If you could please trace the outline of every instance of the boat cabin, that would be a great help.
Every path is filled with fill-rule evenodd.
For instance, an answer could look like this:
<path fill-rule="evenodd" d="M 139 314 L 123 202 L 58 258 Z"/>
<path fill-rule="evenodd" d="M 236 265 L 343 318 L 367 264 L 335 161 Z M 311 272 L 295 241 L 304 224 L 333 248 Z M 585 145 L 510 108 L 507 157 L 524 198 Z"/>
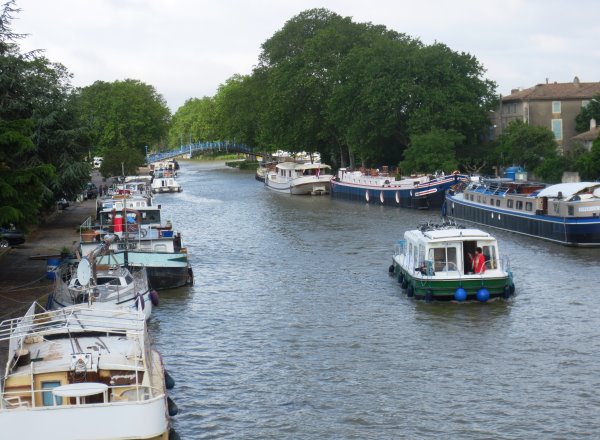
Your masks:
<path fill-rule="evenodd" d="M 500 268 L 498 248 L 496 240 L 488 234 L 478 229 L 455 229 L 412 230 L 405 233 L 405 239 L 398 242 L 396 248 L 396 254 L 404 254 L 404 266 L 418 270 L 430 277 L 441 272 L 445 273 L 454 272 L 461 275 L 473 274 L 470 254 L 474 256 L 476 248 L 480 246 L 486 262 L 485 266 L 487 271 Z"/>
<path fill-rule="evenodd" d="M 521 183 L 510 181 L 506 179 L 492 179 L 483 183 L 473 183 L 465 189 L 463 197 L 465 201 L 469 201 L 479 205 L 486 205 L 492 210 L 496 209 L 531 215 L 544 215 L 567 218 L 572 217 L 600 217 L 600 182 L 590 182 L 566 183 L 548 186 L 543 184 Z"/>

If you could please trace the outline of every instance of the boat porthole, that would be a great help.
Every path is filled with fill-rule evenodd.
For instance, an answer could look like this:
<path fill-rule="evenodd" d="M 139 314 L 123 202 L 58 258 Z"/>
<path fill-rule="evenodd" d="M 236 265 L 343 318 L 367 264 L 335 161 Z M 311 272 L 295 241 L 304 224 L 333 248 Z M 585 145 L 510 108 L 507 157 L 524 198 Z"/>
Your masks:
<path fill-rule="evenodd" d="M 381 204 L 384 204 L 384 200 L 385 200 L 384 196 L 384 192 L 382 190 L 380 193 L 379 199 Z"/>
<path fill-rule="evenodd" d="M 370 197 L 368 189 L 365 193 L 365 201 L 368 203 L 370 201 Z"/>
<path fill-rule="evenodd" d="M 400 196 L 399 191 L 396 191 L 395 194 L 395 200 L 397 204 L 400 204 Z"/>

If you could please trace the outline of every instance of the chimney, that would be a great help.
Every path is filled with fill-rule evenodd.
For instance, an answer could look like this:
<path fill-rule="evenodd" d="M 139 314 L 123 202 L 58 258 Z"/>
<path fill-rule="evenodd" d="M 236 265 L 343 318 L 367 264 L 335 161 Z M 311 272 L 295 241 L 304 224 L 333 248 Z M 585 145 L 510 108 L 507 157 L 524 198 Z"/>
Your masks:
<path fill-rule="evenodd" d="M 590 121 L 590 131 L 596 128 L 596 121 L 593 117 Z"/>

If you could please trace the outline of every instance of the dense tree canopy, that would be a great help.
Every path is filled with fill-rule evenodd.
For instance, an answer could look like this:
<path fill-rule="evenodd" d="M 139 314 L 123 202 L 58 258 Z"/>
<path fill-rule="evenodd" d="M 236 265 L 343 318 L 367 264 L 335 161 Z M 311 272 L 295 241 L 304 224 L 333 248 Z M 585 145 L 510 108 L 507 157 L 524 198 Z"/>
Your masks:
<path fill-rule="evenodd" d="M 201 141 L 214 140 L 218 138 L 215 122 L 216 113 L 214 99 L 210 97 L 204 97 L 200 99 L 196 98 L 188 99 L 177 111 L 173 116 L 168 135 L 170 147 L 177 147 L 184 143 Z"/>
<path fill-rule="evenodd" d="M 142 156 L 142 163 L 138 162 L 139 155 L 132 155 L 127 157 L 126 168 L 133 168 L 142 164 L 147 146 L 151 150 L 166 144 L 170 120 L 170 112 L 163 97 L 157 93 L 153 86 L 145 84 L 138 80 L 127 79 L 110 83 L 99 81 L 80 90 L 78 102 L 78 110 L 79 118 L 89 131 L 91 142 L 96 148 L 95 153 L 105 157 L 115 154 L 122 150 L 131 150 L 139 152 Z M 104 167 L 100 169 L 105 177 L 108 168 Z"/>
<path fill-rule="evenodd" d="M 10 26 L 14 14 L 18 12 L 13 2 L 7 2 L 0 12 L 0 224 L 11 223 L 22 226 L 38 223 L 42 212 L 53 207 L 56 200 L 63 196 L 74 198 L 89 178 L 89 166 L 84 160 L 86 149 L 82 146 L 85 142 L 85 133 L 78 124 L 75 111 L 73 91 L 70 84 L 70 74 L 62 65 L 50 62 L 38 52 L 22 53 L 17 43 L 21 36 L 13 33 Z"/>
<path fill-rule="evenodd" d="M 594 118 L 599 126 L 600 124 L 600 95 L 589 101 L 587 106 L 582 107 L 580 112 L 576 118 L 576 130 L 580 133 L 588 131 L 590 128 L 590 120 Z"/>
<path fill-rule="evenodd" d="M 555 159 L 558 155 L 557 146 L 552 130 L 539 126 L 529 125 L 519 120 L 510 124 L 499 138 L 498 152 L 503 159 L 504 163 L 518 165 L 522 166 L 529 171 L 533 171 L 545 160 Z"/>
<path fill-rule="evenodd" d="M 371 23 L 358 23 L 325 9 L 311 9 L 301 13 L 286 22 L 284 26 L 263 44 L 258 66 L 250 76 L 231 78 L 216 94 L 216 124 L 220 135 L 231 140 L 233 136 L 262 150 L 283 149 L 291 152 L 318 151 L 323 159 L 335 165 L 367 165 L 398 164 L 414 136 L 430 133 L 434 128 L 463 134 L 453 149 L 461 161 L 480 159 L 483 155 L 480 149 L 473 148 L 488 124 L 487 113 L 496 103 L 494 82 L 483 79 L 484 69 L 472 55 L 455 52 L 439 42 L 428 46 L 413 38 Z"/>

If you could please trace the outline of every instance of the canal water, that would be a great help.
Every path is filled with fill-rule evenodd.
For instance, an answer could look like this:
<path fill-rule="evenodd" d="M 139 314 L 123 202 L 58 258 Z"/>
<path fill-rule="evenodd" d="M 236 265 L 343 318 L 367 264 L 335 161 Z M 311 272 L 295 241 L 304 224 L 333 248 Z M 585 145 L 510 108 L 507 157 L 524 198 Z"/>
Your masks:
<path fill-rule="evenodd" d="M 407 298 L 388 271 L 394 242 L 420 222 L 440 219 L 437 212 L 413 211 L 321 197 L 289 196 L 270 192 L 248 172 L 225 167 L 223 163 L 183 162 L 179 178 L 184 192 L 156 196 L 156 201 L 182 234 L 193 264 L 195 286 L 162 292 L 160 306 L 154 310 L 149 324 L 153 339 L 177 385 L 170 393 L 181 411 L 175 418 L 175 428 L 183 439 L 239 438 L 244 439 L 518 439 L 529 438 L 562 439 L 600 438 L 600 250 L 568 248 L 500 231 L 490 231 L 499 239 L 500 253 L 509 256 L 518 294 L 513 300 L 487 303 L 424 303 Z"/>

